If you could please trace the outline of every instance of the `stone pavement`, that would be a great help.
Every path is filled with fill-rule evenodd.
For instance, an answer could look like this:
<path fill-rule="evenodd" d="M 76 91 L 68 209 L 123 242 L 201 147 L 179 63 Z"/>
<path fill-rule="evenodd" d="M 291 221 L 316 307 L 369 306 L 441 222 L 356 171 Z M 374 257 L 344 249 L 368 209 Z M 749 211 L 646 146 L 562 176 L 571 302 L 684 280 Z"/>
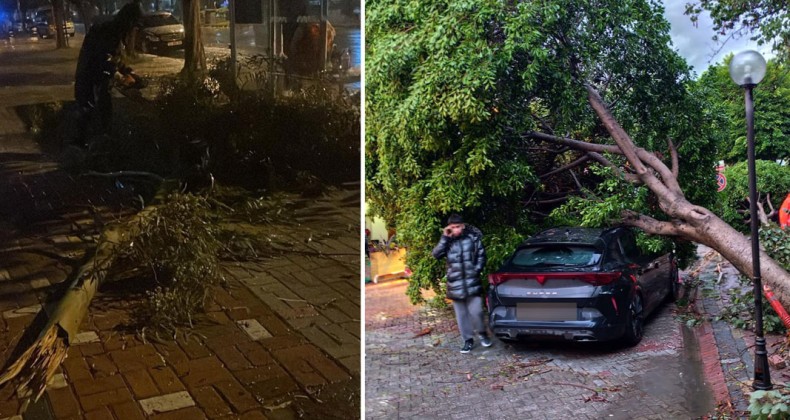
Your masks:
<path fill-rule="evenodd" d="M 723 383 L 722 392 L 729 395 L 734 414 L 740 418 L 748 418 L 749 395 L 754 372 L 754 331 L 735 328 L 726 321 L 717 319 L 725 307 L 730 304 L 728 290 L 740 287 L 738 271 L 717 253 L 706 247 L 700 245 L 698 254 L 706 257 L 704 267 L 700 270 L 698 292 L 698 306 L 703 310 L 706 320 L 703 326 L 707 334 L 710 345 L 706 350 L 715 354 L 716 366 L 721 373 Z M 784 360 L 787 352 L 786 337 L 775 334 L 765 334 L 768 355 Z M 790 376 L 790 368 L 771 364 L 770 369 L 771 379 L 775 389 L 782 388 Z M 763 298 L 763 304 L 768 305 L 767 299 Z"/>
<path fill-rule="evenodd" d="M 713 411 L 721 396 L 712 393 L 700 359 L 701 354 L 696 336 L 672 315 L 673 305 L 666 305 L 648 321 L 644 339 L 637 347 L 624 349 L 603 345 L 578 343 L 508 344 L 495 339 L 492 348 L 477 347 L 468 355 L 459 352 L 461 342 L 451 309 L 437 310 L 411 306 L 405 294 L 406 281 L 365 285 L 365 362 L 366 418 L 437 418 L 478 419 L 520 418 L 537 419 L 645 419 L 696 418 Z"/>
<path fill-rule="evenodd" d="M 359 312 L 359 185 L 330 191 L 315 200 L 292 196 L 286 198 L 293 210 L 286 219 L 262 227 L 281 244 L 288 244 L 293 252 L 283 252 L 256 263 L 226 265 L 231 274 L 228 288 L 215 287 L 207 316 L 197 320 L 194 331 L 178 340 L 156 340 L 126 326 L 137 303 L 144 297 L 142 291 L 130 291 L 128 285 L 106 285 L 94 299 L 79 336 L 43 398 L 27 410 L 26 418 L 136 419 L 204 418 L 285 419 L 304 417 L 345 418 L 359 416 L 360 331 Z M 68 278 L 94 244 L 101 222 L 130 213 L 131 197 L 107 180 L 76 179 L 58 168 L 54 156 L 45 154 L 33 139 L 31 122 L 21 117 L 20 107 L 70 99 L 73 91 L 70 82 L 77 49 L 64 51 L 0 51 L 0 217 L 0 350 L 4 364 L 13 358 L 18 341 L 41 320 L 40 309 L 58 298 Z M 15 418 L 21 405 L 9 386 L 0 388 L 0 419 Z M 148 60 L 148 74 L 158 71 L 169 72 L 178 65 L 160 57 Z"/>

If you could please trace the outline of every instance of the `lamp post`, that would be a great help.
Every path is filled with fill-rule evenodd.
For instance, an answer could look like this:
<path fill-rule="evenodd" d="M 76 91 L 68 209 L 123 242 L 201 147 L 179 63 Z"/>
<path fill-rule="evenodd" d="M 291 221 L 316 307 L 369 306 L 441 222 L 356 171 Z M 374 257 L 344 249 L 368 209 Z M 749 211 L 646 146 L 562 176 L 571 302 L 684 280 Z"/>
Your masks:
<path fill-rule="evenodd" d="M 729 67 L 729 72 L 733 81 L 745 90 L 745 102 L 747 129 L 749 188 L 752 252 L 753 280 L 755 307 L 755 329 L 754 378 L 752 386 L 754 390 L 767 390 L 772 389 L 765 340 L 763 333 L 762 302 L 762 289 L 759 256 L 759 230 L 757 212 L 757 196 L 755 164 L 754 127 L 754 107 L 752 89 L 764 78 L 767 66 L 765 59 L 756 51 L 748 50 L 740 53 L 733 57 Z"/>

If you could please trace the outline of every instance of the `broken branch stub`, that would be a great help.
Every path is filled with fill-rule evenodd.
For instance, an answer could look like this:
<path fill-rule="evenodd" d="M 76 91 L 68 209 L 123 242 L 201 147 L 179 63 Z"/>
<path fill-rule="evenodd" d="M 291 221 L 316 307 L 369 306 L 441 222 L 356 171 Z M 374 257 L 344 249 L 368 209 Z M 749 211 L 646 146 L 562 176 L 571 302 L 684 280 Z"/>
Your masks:
<path fill-rule="evenodd" d="M 152 214 L 158 206 L 151 205 L 133 216 L 128 222 L 110 225 L 103 233 L 92 257 L 80 267 L 65 294 L 47 313 L 47 322 L 35 341 L 0 377 L 0 386 L 12 383 L 16 385 L 17 396 L 25 399 L 20 411 L 24 411 L 30 401 L 37 401 L 46 389 L 48 383 L 60 365 L 67 356 L 68 347 L 78 334 L 80 324 L 87 314 L 90 303 L 104 280 L 109 269 L 118 254 L 118 249 L 127 243 L 127 239 L 133 236 L 140 223 Z M 153 202 L 158 204 L 164 201 L 168 194 L 178 188 L 178 182 L 169 180 L 162 184 Z"/>

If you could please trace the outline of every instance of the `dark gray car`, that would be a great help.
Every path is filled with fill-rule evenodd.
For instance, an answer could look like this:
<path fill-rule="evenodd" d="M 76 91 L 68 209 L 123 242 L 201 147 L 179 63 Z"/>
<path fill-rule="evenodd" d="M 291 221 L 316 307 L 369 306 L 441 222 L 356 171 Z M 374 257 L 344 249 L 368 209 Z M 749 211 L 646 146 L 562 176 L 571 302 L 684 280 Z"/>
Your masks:
<path fill-rule="evenodd" d="M 604 341 L 620 339 L 627 345 L 635 345 L 642 339 L 644 319 L 665 300 L 677 298 L 680 289 L 678 268 L 673 254 L 643 255 L 637 247 L 633 230 L 625 226 L 610 229 L 557 228 L 538 233 L 521 245 L 499 270 L 489 276 L 488 306 L 490 327 L 496 336 L 502 339 L 560 339 L 576 341 Z"/>

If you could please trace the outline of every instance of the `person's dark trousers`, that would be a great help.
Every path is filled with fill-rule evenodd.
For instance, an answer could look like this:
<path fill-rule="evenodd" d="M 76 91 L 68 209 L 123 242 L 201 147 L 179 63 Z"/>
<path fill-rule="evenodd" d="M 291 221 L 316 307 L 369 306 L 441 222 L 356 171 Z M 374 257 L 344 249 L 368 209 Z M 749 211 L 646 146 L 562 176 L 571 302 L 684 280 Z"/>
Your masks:
<path fill-rule="evenodd" d="M 111 132 L 112 120 L 112 106 L 110 80 L 106 80 L 101 82 L 100 82 L 95 86 L 96 104 L 96 111 L 99 117 L 101 132 L 101 134 L 107 134 Z"/>
<path fill-rule="evenodd" d="M 484 324 L 482 298 L 481 296 L 473 296 L 462 300 L 453 300 L 453 304 L 459 329 L 461 333 L 463 340 L 466 341 L 475 337 L 475 332 L 481 335 L 487 335 L 487 331 Z"/>

